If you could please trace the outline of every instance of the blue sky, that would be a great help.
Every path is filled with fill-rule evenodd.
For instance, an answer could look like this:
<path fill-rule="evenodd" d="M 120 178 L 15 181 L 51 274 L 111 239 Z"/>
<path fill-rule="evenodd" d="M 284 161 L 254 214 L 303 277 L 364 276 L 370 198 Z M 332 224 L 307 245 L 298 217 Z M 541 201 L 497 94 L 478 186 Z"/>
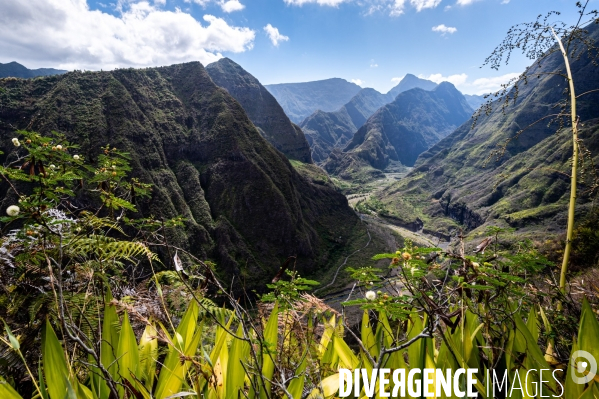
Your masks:
<path fill-rule="evenodd" d="M 497 88 L 499 83 L 522 71 L 530 62 L 520 55 L 498 71 L 480 67 L 485 58 L 502 39 L 510 25 L 535 19 L 538 14 L 553 10 L 563 11 L 561 19 L 572 23 L 576 11 L 573 0 L 217 0 L 0 0 L 0 62 L 17 61 L 29 67 L 53 67 L 90 70 L 165 65 L 193 60 L 209 63 L 223 56 L 230 57 L 255 76 L 264 84 L 306 81 L 339 77 L 386 93 L 406 72 L 437 81 L 449 80 L 465 93 L 483 93 Z M 592 0 L 591 5 L 596 8 L 599 0 Z"/>

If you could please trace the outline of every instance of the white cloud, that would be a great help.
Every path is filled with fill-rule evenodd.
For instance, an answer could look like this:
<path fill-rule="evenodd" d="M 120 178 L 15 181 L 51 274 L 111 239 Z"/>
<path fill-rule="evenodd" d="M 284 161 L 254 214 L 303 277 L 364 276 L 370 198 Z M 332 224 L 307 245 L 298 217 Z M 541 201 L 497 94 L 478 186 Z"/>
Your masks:
<path fill-rule="evenodd" d="M 404 13 L 405 0 L 393 0 L 392 4 L 389 5 L 390 14 L 388 15 L 393 16 L 398 16 Z"/>
<path fill-rule="evenodd" d="M 373 58 L 370 62 L 370 68 L 377 68 L 378 66 L 378 65 Z"/>
<path fill-rule="evenodd" d="M 396 84 L 400 82 L 405 76 L 405 75 L 402 77 L 393 77 L 391 80 L 391 82 L 396 83 Z"/>
<path fill-rule="evenodd" d="M 351 79 L 351 82 L 358 85 L 358 86 L 362 86 L 366 83 L 360 79 Z"/>
<path fill-rule="evenodd" d="M 422 11 L 423 9 L 430 8 L 434 8 L 441 3 L 442 0 L 410 0 L 411 5 L 415 7 L 418 12 Z"/>
<path fill-rule="evenodd" d="M 197 4 L 205 8 L 208 4 L 214 1 L 219 5 L 224 12 L 229 13 L 242 10 L 246 7 L 238 0 L 183 0 L 185 3 L 189 3 L 193 1 L 193 3 Z M 160 1 L 167 1 L 165 0 L 157 0 Z M 130 0 L 124 0 L 127 1 L 132 1 Z M 124 1 L 120 0 L 118 1 Z"/>
<path fill-rule="evenodd" d="M 366 16 L 381 12 L 388 12 L 389 15 L 393 17 L 402 15 L 405 12 L 406 4 L 408 4 L 415 8 L 417 12 L 421 11 L 428 8 L 433 8 L 439 5 L 443 0 L 283 0 L 287 5 L 302 6 L 305 4 L 315 4 L 323 6 L 337 7 L 343 3 L 348 3 L 352 2 L 365 9 L 366 10 L 361 13 Z M 208 0 L 193 0 L 196 1 L 210 1 Z"/>
<path fill-rule="evenodd" d="M 294 5 L 301 6 L 305 4 L 314 3 L 321 5 L 336 7 L 340 4 L 344 2 L 348 2 L 350 0 L 284 0 L 285 3 L 289 5 Z"/>
<path fill-rule="evenodd" d="M 278 46 L 280 41 L 288 41 L 290 37 L 280 34 L 277 28 L 273 27 L 271 24 L 267 24 L 263 29 L 267 34 L 269 38 L 274 46 Z"/>
<path fill-rule="evenodd" d="M 218 3 L 224 12 L 229 13 L 236 11 L 240 11 L 246 7 L 237 0 L 230 0 L 226 1 L 222 0 Z"/>
<path fill-rule="evenodd" d="M 92 11 L 85 0 L 30 0 L 26 2 L 8 2 L 0 15 L 0 54 L 19 54 L 21 60 L 31 65 L 53 65 L 66 69 L 110 69 L 118 67 L 163 65 L 198 60 L 205 64 L 215 61 L 222 57 L 221 51 L 242 52 L 252 48 L 255 32 L 248 28 L 231 26 L 223 19 L 210 15 L 204 15 L 201 22 L 189 14 L 179 10 L 173 11 L 160 10 L 145 1 L 128 3 L 118 16 L 113 15 L 97 10 Z"/>
<path fill-rule="evenodd" d="M 456 32 L 457 30 L 457 28 L 453 27 L 449 27 L 443 24 L 440 24 L 440 25 L 432 27 L 432 31 L 436 32 L 440 32 L 442 35 L 446 35 L 447 33 L 452 34 Z"/>
<path fill-rule="evenodd" d="M 457 86 L 463 85 L 467 81 L 468 75 L 463 73 L 461 74 L 456 74 L 448 76 L 444 76 L 440 74 L 432 74 L 428 76 L 421 75 L 417 76 L 422 79 L 426 79 L 432 81 L 436 83 L 440 83 L 446 81 L 451 83 Z"/>
<path fill-rule="evenodd" d="M 154 0 L 154 5 L 166 5 L 166 0 Z M 99 5 L 102 5 L 104 7 L 106 6 L 101 4 Z"/>
<path fill-rule="evenodd" d="M 464 6 L 469 5 L 479 0 L 457 0 L 456 4 L 459 5 Z"/>
<path fill-rule="evenodd" d="M 481 78 L 476 79 L 473 81 L 468 81 L 468 75 L 464 73 L 445 76 L 439 73 L 426 76 L 421 74 L 417 77 L 424 79 L 430 80 L 436 83 L 447 81 L 455 85 L 461 92 L 469 94 L 476 94 L 481 95 L 497 91 L 501 89 L 501 85 L 510 81 L 510 79 L 516 78 L 521 74 L 517 73 L 510 73 L 495 77 Z M 393 78 L 392 82 L 398 82 L 400 78 Z"/>
<path fill-rule="evenodd" d="M 502 0 L 501 4 L 508 4 L 510 1 L 511 0 Z"/>
<path fill-rule="evenodd" d="M 488 78 L 480 78 L 475 80 L 472 84 L 477 94 L 489 93 L 497 91 L 501 89 L 501 85 L 507 83 L 512 79 L 517 78 L 521 73 L 509 73 L 500 76 Z"/>

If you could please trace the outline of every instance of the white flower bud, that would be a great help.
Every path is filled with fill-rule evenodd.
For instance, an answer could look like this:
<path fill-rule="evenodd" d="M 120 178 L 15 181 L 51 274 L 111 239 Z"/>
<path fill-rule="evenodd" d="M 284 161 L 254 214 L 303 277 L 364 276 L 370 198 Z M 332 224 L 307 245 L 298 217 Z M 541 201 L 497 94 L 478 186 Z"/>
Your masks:
<path fill-rule="evenodd" d="M 79 160 L 80 158 L 80 156 L 78 155 L 74 155 L 73 158 L 75 160 Z"/>
<path fill-rule="evenodd" d="M 58 150 L 62 150 L 62 145 L 57 145 L 56 148 Z"/>
<path fill-rule="evenodd" d="M 20 211 L 20 209 L 19 207 L 15 205 L 10 205 L 6 210 L 7 215 L 13 217 L 18 215 Z"/>
<path fill-rule="evenodd" d="M 18 138 L 14 138 L 13 137 L 12 142 L 16 147 L 20 146 L 20 142 L 19 142 Z"/>
<path fill-rule="evenodd" d="M 365 294 L 365 298 L 370 301 L 374 301 L 376 299 L 377 295 L 374 291 L 367 291 Z"/>

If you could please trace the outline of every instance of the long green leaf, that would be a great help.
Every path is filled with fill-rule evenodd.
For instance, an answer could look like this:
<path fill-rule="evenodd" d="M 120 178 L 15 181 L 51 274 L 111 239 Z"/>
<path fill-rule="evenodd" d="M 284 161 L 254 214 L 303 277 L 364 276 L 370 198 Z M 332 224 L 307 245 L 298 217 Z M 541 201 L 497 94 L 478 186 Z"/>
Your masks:
<path fill-rule="evenodd" d="M 148 391 L 151 391 L 154 384 L 158 354 L 158 347 L 157 332 L 154 325 L 150 324 L 145 328 L 139 343 L 140 365 L 139 371 L 142 378 Z"/>
<path fill-rule="evenodd" d="M 42 331 L 42 360 L 44 372 L 47 384 L 47 389 L 51 399 L 64 399 L 67 394 L 69 371 L 63 349 L 49 321 L 46 321 L 44 329 Z"/>
<path fill-rule="evenodd" d="M 101 336 L 100 353 L 100 360 L 102 365 L 107 369 L 113 380 L 117 381 L 119 379 L 118 372 L 118 366 L 115 355 L 119 340 L 119 334 L 118 327 L 120 323 L 118 317 L 110 288 L 108 286 L 104 301 L 105 302 Z M 101 374 L 99 368 L 94 368 L 91 379 L 92 385 L 92 390 L 99 399 L 108 399 L 110 394 L 108 386 Z M 93 363 L 93 358 L 89 360 Z"/>
<path fill-rule="evenodd" d="M 246 341 L 233 337 L 233 342 L 230 347 L 229 352 L 229 358 L 226 373 L 226 399 L 237 399 L 244 396 L 240 392 L 244 387 L 245 376 L 246 374 L 242 362 L 246 362 L 249 356 L 249 345 Z M 236 333 L 237 336 L 243 336 L 243 331 L 241 322 Z"/>
<path fill-rule="evenodd" d="M 286 398 L 289 399 L 300 399 L 303 392 L 305 381 L 305 376 L 304 372 L 307 365 L 307 360 L 305 355 L 303 361 L 295 372 L 295 375 L 299 377 L 292 380 L 287 389 L 287 391 L 291 394 L 292 398 Z"/>
<path fill-rule="evenodd" d="M 260 398 L 263 399 L 270 397 L 271 382 L 274 370 L 274 359 L 276 355 L 278 340 L 278 303 L 275 304 L 264 329 L 264 346 L 262 349 L 262 375 L 264 378 L 265 389 L 260 391 Z"/>
<path fill-rule="evenodd" d="M 185 368 L 181 367 L 180 356 L 183 353 L 188 353 L 188 350 L 193 350 L 189 356 L 194 355 L 197 347 L 193 348 L 190 347 L 196 332 L 197 322 L 199 311 L 199 306 L 194 299 L 190 304 L 173 337 L 173 341 L 165 360 L 159 375 L 155 396 L 159 399 L 169 396 L 178 392 L 182 385 L 185 373 Z"/>
<path fill-rule="evenodd" d="M 128 380 L 133 386 L 137 386 L 136 378 L 138 375 L 137 371 L 139 364 L 139 354 L 137 342 L 134 331 L 131 326 L 127 312 L 124 312 L 123 320 L 117 350 L 117 359 L 120 376 Z M 119 387 L 122 394 L 123 388 Z"/>
<path fill-rule="evenodd" d="M 11 399 L 23 399 L 14 389 L 10 384 L 8 384 L 0 375 L 0 398 Z"/>
<path fill-rule="evenodd" d="M 589 352 L 598 362 L 599 360 L 599 323 L 593 311 L 585 297 L 583 301 L 582 310 L 582 314 L 579 328 L 578 339 L 578 349 Z"/>

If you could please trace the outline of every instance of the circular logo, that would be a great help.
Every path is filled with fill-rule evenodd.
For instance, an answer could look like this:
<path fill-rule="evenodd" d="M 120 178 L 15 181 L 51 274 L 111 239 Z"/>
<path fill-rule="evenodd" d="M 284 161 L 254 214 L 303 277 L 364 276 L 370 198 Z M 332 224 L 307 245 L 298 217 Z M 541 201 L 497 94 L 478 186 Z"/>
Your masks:
<path fill-rule="evenodd" d="M 578 350 L 573 352 L 571 356 L 571 366 L 575 370 L 571 370 L 571 377 L 574 383 L 579 384 L 585 384 L 592 381 L 597 373 L 597 362 L 595 358 L 588 352 L 583 350 Z M 582 376 L 578 378 L 577 374 Z"/>

